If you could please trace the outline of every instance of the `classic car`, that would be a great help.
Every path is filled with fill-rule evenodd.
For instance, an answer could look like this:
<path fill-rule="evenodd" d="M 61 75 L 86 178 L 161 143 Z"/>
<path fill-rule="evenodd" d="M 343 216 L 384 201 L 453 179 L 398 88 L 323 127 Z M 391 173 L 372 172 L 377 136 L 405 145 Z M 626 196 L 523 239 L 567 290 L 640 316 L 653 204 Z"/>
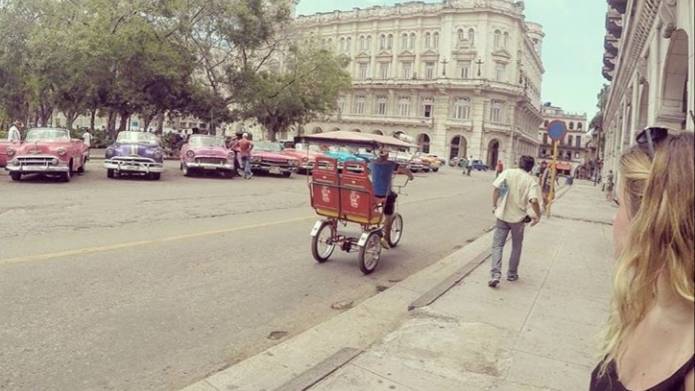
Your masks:
<path fill-rule="evenodd" d="M 433 155 L 425 154 L 427 153 L 417 152 L 415 156 L 421 160 L 421 161 L 429 166 L 432 171 L 436 172 L 438 171 L 442 164 L 441 160 Z"/>
<path fill-rule="evenodd" d="M 154 134 L 146 132 L 128 131 L 123 131 L 119 133 L 115 143 L 108 147 L 105 152 L 104 166 L 107 171 L 107 177 L 112 178 L 125 174 L 141 174 L 146 176 L 150 179 L 159 180 L 163 171 L 163 162 L 164 152 L 157 138 Z"/>
<path fill-rule="evenodd" d="M 13 147 L 13 149 L 17 148 L 18 147 L 20 143 L 18 142 L 12 142 L 5 140 L 0 140 L 0 168 L 2 168 L 6 166 L 8 158 L 7 153 L 8 148 Z"/>
<path fill-rule="evenodd" d="M 486 171 L 488 170 L 488 166 L 480 160 L 472 160 L 468 163 L 471 165 L 472 169 L 479 171 Z"/>
<path fill-rule="evenodd" d="M 321 156 L 325 156 L 321 153 L 321 149 L 316 145 L 309 145 L 301 143 L 297 143 L 292 147 L 285 147 L 282 151 L 283 154 L 291 156 L 299 161 L 298 171 L 304 173 L 310 173 L 314 166 L 316 157 Z"/>
<path fill-rule="evenodd" d="M 56 175 L 66 182 L 70 181 L 73 173 L 84 173 L 88 149 L 81 139 L 71 139 L 68 130 L 59 128 L 35 128 L 28 130 L 26 138 L 22 144 L 9 144 L 6 149 L 7 160 L 6 169 L 10 174 L 12 180 L 19 181 L 24 174 L 39 174 Z"/>
<path fill-rule="evenodd" d="M 180 168 L 185 176 L 191 176 L 196 173 L 213 172 L 231 178 L 235 172 L 234 165 L 235 153 L 225 147 L 225 141 L 223 137 L 204 135 L 191 135 L 188 141 L 181 147 L 180 156 Z"/>
<path fill-rule="evenodd" d="M 283 153 L 281 144 L 273 142 L 263 141 L 256 141 L 251 152 L 251 168 L 254 173 L 263 173 L 281 175 L 286 177 L 290 177 L 292 173 L 296 171 L 299 165 L 299 160 L 289 155 Z"/>
<path fill-rule="evenodd" d="M 417 159 L 414 155 L 408 152 L 391 152 L 389 158 L 391 160 L 393 160 L 402 165 L 406 166 L 410 171 L 415 172 L 428 171 L 431 169 L 424 164 L 418 157 Z"/>

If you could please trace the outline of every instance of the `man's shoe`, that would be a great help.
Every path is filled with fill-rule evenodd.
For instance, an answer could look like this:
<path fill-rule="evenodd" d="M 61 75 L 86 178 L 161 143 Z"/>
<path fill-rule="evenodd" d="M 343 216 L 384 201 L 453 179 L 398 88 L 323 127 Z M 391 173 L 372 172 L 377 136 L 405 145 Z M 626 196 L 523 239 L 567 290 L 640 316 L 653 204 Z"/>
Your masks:
<path fill-rule="evenodd" d="M 488 286 L 492 288 L 496 288 L 499 284 L 500 280 L 497 278 L 493 278 L 488 282 Z"/>
<path fill-rule="evenodd" d="M 517 275 L 510 275 L 507 277 L 507 281 L 513 282 L 518 280 L 519 278 L 519 276 Z"/>
<path fill-rule="evenodd" d="M 381 246 L 385 249 L 391 249 L 391 247 L 388 242 L 388 240 L 386 238 L 382 237 L 380 241 L 381 242 Z"/>

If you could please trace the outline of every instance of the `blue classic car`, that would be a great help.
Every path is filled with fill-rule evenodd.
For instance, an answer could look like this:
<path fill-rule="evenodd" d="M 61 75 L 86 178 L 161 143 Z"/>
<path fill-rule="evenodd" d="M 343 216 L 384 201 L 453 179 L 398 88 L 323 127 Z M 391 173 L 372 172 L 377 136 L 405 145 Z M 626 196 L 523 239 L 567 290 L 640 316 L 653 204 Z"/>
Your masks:
<path fill-rule="evenodd" d="M 104 166 L 107 170 L 107 177 L 111 178 L 125 174 L 141 174 L 146 176 L 150 179 L 156 180 L 160 179 L 163 168 L 163 160 L 164 152 L 157 138 L 154 134 L 146 132 L 123 131 L 119 133 L 116 142 L 106 149 L 105 156 Z"/>

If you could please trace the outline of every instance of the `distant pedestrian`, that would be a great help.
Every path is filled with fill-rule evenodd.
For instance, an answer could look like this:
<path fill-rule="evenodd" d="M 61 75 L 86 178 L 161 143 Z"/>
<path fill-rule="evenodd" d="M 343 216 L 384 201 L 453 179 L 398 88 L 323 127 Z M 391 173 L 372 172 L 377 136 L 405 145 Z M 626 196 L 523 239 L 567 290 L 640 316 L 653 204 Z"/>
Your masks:
<path fill-rule="evenodd" d="M 534 164 L 534 159 L 530 156 L 521 156 L 518 168 L 508 169 L 500 174 L 493 183 L 494 188 L 493 195 L 493 212 L 496 218 L 495 230 L 492 243 L 491 278 L 488 285 L 493 288 L 498 286 L 501 276 L 503 250 L 507 237 L 511 231 L 512 239 L 512 248 L 507 275 L 507 281 L 516 281 L 518 277 L 518 267 L 520 262 L 525 224 L 531 221 L 531 226 L 537 225 L 541 218 L 541 212 L 539 203 L 540 197 L 540 191 L 537 181 L 530 173 Z M 529 213 L 528 209 L 530 204 L 534 213 Z"/>
<path fill-rule="evenodd" d="M 21 134 L 20 129 L 23 125 L 21 121 L 15 121 L 9 129 L 7 137 L 7 140 L 11 142 L 21 142 Z"/>
<path fill-rule="evenodd" d="M 471 174 L 473 166 L 473 156 L 470 156 L 468 160 L 467 159 L 466 174 L 467 176 L 471 176 Z"/>
<path fill-rule="evenodd" d="M 610 201 L 611 201 L 615 198 L 613 194 L 614 184 L 614 178 L 613 171 L 609 169 L 609 172 L 606 178 L 605 188 L 606 194 L 606 199 Z"/>
<path fill-rule="evenodd" d="M 462 174 L 467 175 L 468 169 L 470 162 L 465 156 L 460 160 L 459 164 L 461 168 L 462 166 Z"/>
<path fill-rule="evenodd" d="M 91 133 L 89 131 L 89 129 L 86 129 L 82 136 L 83 142 L 87 147 L 89 150 L 91 147 L 92 136 Z"/>
<path fill-rule="evenodd" d="M 504 170 L 504 165 L 502 161 L 500 160 L 498 160 L 496 167 L 496 177 L 498 177 Z"/>
<path fill-rule="evenodd" d="M 248 133 L 243 133 L 241 140 L 239 140 L 237 144 L 238 152 L 240 163 L 244 171 L 243 179 L 251 179 L 252 175 L 251 166 L 251 153 L 253 149 L 253 142 L 249 140 L 249 136 Z"/>
<path fill-rule="evenodd" d="M 671 136 L 665 128 L 649 128 L 638 135 L 637 145 L 629 149 L 619 160 L 620 185 L 617 193 L 619 206 L 613 222 L 613 234 L 617 265 L 613 283 L 612 308 L 603 341 L 602 360 L 591 376 L 589 391 L 649 390 L 660 391 L 695 391 L 695 307 L 693 298 L 695 290 L 695 244 L 694 137 L 692 131 Z"/>

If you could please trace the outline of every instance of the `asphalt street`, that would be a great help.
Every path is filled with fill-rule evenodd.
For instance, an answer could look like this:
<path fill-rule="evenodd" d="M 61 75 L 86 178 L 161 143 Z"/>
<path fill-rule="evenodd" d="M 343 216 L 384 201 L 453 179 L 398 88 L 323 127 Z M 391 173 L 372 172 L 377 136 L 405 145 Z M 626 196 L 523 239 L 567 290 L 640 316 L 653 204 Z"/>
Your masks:
<path fill-rule="evenodd" d="M 256 177 L 252 180 L 182 177 L 177 163 L 170 160 L 160 182 L 141 179 L 107 179 L 99 161 L 90 161 L 86 173 L 65 184 L 41 177 L 13 183 L 4 171 L 0 173 L 0 390 L 160 390 L 181 388 L 336 315 L 351 302 L 356 304 L 466 245 L 492 225 L 490 186 L 492 174 L 477 173 L 466 178 L 457 170 L 446 168 L 438 173 L 419 174 L 399 199 L 399 211 L 404 217 L 405 233 L 400 247 L 384 253 L 377 271 L 366 277 L 360 272 L 356 254 L 336 252 L 328 263 L 318 265 L 311 256 L 309 231 L 317 218 L 310 207 L 306 177 Z"/>

